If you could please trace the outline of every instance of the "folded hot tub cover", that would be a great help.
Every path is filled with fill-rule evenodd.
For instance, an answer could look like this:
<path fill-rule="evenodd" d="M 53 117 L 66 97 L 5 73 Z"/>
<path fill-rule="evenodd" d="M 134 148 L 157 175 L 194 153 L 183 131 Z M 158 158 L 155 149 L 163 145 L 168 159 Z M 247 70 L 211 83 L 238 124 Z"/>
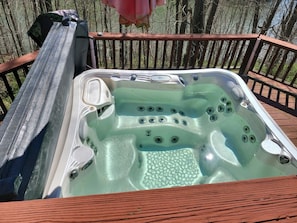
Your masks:
<path fill-rule="evenodd" d="M 47 35 L 50 29 L 54 22 L 62 22 L 63 18 L 67 17 L 71 17 L 76 19 L 77 21 L 79 17 L 78 13 L 74 10 L 57 10 L 59 11 L 55 11 L 42 14 L 37 17 L 33 24 L 30 28 L 27 33 L 37 44 L 40 48 L 41 47 L 46 38 Z"/>
<path fill-rule="evenodd" d="M 156 6 L 165 4 L 167 0 L 124 0 L 126 1 L 120 0 L 102 0 L 103 3 L 110 6 L 115 8 L 118 12 L 120 15 L 119 20 L 120 24 L 122 24 L 128 26 L 134 24 L 138 27 L 149 27 L 149 18 L 152 12 L 155 8 Z"/>

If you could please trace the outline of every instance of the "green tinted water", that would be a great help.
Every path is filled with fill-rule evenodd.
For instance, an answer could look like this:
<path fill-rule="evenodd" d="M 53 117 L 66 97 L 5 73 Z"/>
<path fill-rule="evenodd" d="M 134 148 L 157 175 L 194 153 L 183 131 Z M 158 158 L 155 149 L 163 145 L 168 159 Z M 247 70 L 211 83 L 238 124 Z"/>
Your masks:
<path fill-rule="evenodd" d="M 112 115 L 99 117 L 88 121 L 90 137 L 83 142 L 95 150 L 96 156 L 93 164 L 88 168 L 80 173 L 78 177 L 70 182 L 69 191 L 63 194 L 76 195 L 107 193 L 180 186 L 241 180 L 293 174 L 295 170 L 292 166 L 279 164 L 277 156 L 270 155 L 260 148 L 262 142 L 266 136 L 266 129 L 264 124 L 255 113 L 242 107 L 237 99 L 227 94 L 225 90 L 216 85 L 208 84 L 193 84 L 186 87 L 168 86 L 164 91 L 158 85 L 154 85 L 153 89 L 144 84 L 134 88 L 118 87 L 113 93 L 115 100 L 115 108 Z"/>

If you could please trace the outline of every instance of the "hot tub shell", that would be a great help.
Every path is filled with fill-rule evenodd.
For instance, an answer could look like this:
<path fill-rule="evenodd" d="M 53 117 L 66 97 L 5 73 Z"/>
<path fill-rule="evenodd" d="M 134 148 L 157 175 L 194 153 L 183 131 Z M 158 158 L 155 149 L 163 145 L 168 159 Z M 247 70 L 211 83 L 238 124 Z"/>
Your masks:
<path fill-rule="evenodd" d="M 296 163 L 297 151 L 295 147 L 265 110 L 242 79 L 234 73 L 223 69 L 214 69 L 153 71 L 93 69 L 82 73 L 74 79 L 72 93 L 68 102 L 67 109 L 59 139 L 57 148 L 44 193 L 44 197 L 63 197 L 99 193 L 108 193 L 207 183 L 214 183 L 296 173 Z M 268 166 L 274 169 L 270 172 Z"/>

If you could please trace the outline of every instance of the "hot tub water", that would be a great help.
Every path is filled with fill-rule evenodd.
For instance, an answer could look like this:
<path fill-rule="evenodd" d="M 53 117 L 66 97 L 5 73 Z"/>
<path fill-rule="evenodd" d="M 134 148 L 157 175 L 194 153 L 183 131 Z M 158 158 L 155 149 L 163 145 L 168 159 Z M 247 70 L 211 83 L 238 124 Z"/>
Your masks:
<path fill-rule="evenodd" d="M 220 70 L 205 71 L 201 70 L 189 72 L 178 78 L 175 74 L 171 76 L 164 72 L 155 76 L 153 72 L 139 73 L 147 78 L 139 78 L 138 82 L 136 74 L 132 80 L 128 79 L 130 75 L 127 70 L 121 75 L 121 71 L 95 70 L 79 77 L 79 87 L 74 87 L 74 100 L 72 118 L 77 119 L 77 123 L 68 134 L 65 145 L 75 150 L 68 149 L 61 158 L 65 162 L 59 164 L 56 170 L 64 171 L 62 175 L 54 177 L 50 187 L 55 189 L 59 184 L 62 188 L 62 197 L 102 193 L 108 193 L 138 190 L 223 182 L 265 177 L 285 175 L 296 173 L 296 169 L 291 162 L 284 165 L 279 162 L 279 154 L 268 153 L 264 145 L 268 144 L 278 149 L 279 145 L 272 142 L 275 136 L 265 122 L 266 117 L 261 117 L 251 99 L 236 79 L 232 79 L 228 72 Z M 222 76 L 215 76 L 216 72 Z"/>

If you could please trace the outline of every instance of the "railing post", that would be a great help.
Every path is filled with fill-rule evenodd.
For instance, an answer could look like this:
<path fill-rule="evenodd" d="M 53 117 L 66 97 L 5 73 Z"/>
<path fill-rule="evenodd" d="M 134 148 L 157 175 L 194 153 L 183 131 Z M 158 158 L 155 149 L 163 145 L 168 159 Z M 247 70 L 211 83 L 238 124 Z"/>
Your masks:
<path fill-rule="evenodd" d="M 2 111 L 2 113 L 0 110 L 0 120 L 2 121 L 4 118 L 7 112 L 7 109 L 2 99 L 0 97 L 0 107 Z"/>
<path fill-rule="evenodd" d="M 258 36 L 258 38 L 250 40 L 250 43 L 243 59 L 241 66 L 239 70 L 239 74 L 246 82 L 248 73 L 250 70 L 254 65 L 261 49 L 262 47 L 262 42 L 260 38 Z"/>
<path fill-rule="evenodd" d="M 11 86 L 10 85 L 8 80 L 6 76 L 4 76 L 6 75 L 2 76 L 2 79 L 6 88 L 8 94 L 11 100 L 12 101 L 13 101 L 15 97 L 14 98 L 14 94 Z"/>

